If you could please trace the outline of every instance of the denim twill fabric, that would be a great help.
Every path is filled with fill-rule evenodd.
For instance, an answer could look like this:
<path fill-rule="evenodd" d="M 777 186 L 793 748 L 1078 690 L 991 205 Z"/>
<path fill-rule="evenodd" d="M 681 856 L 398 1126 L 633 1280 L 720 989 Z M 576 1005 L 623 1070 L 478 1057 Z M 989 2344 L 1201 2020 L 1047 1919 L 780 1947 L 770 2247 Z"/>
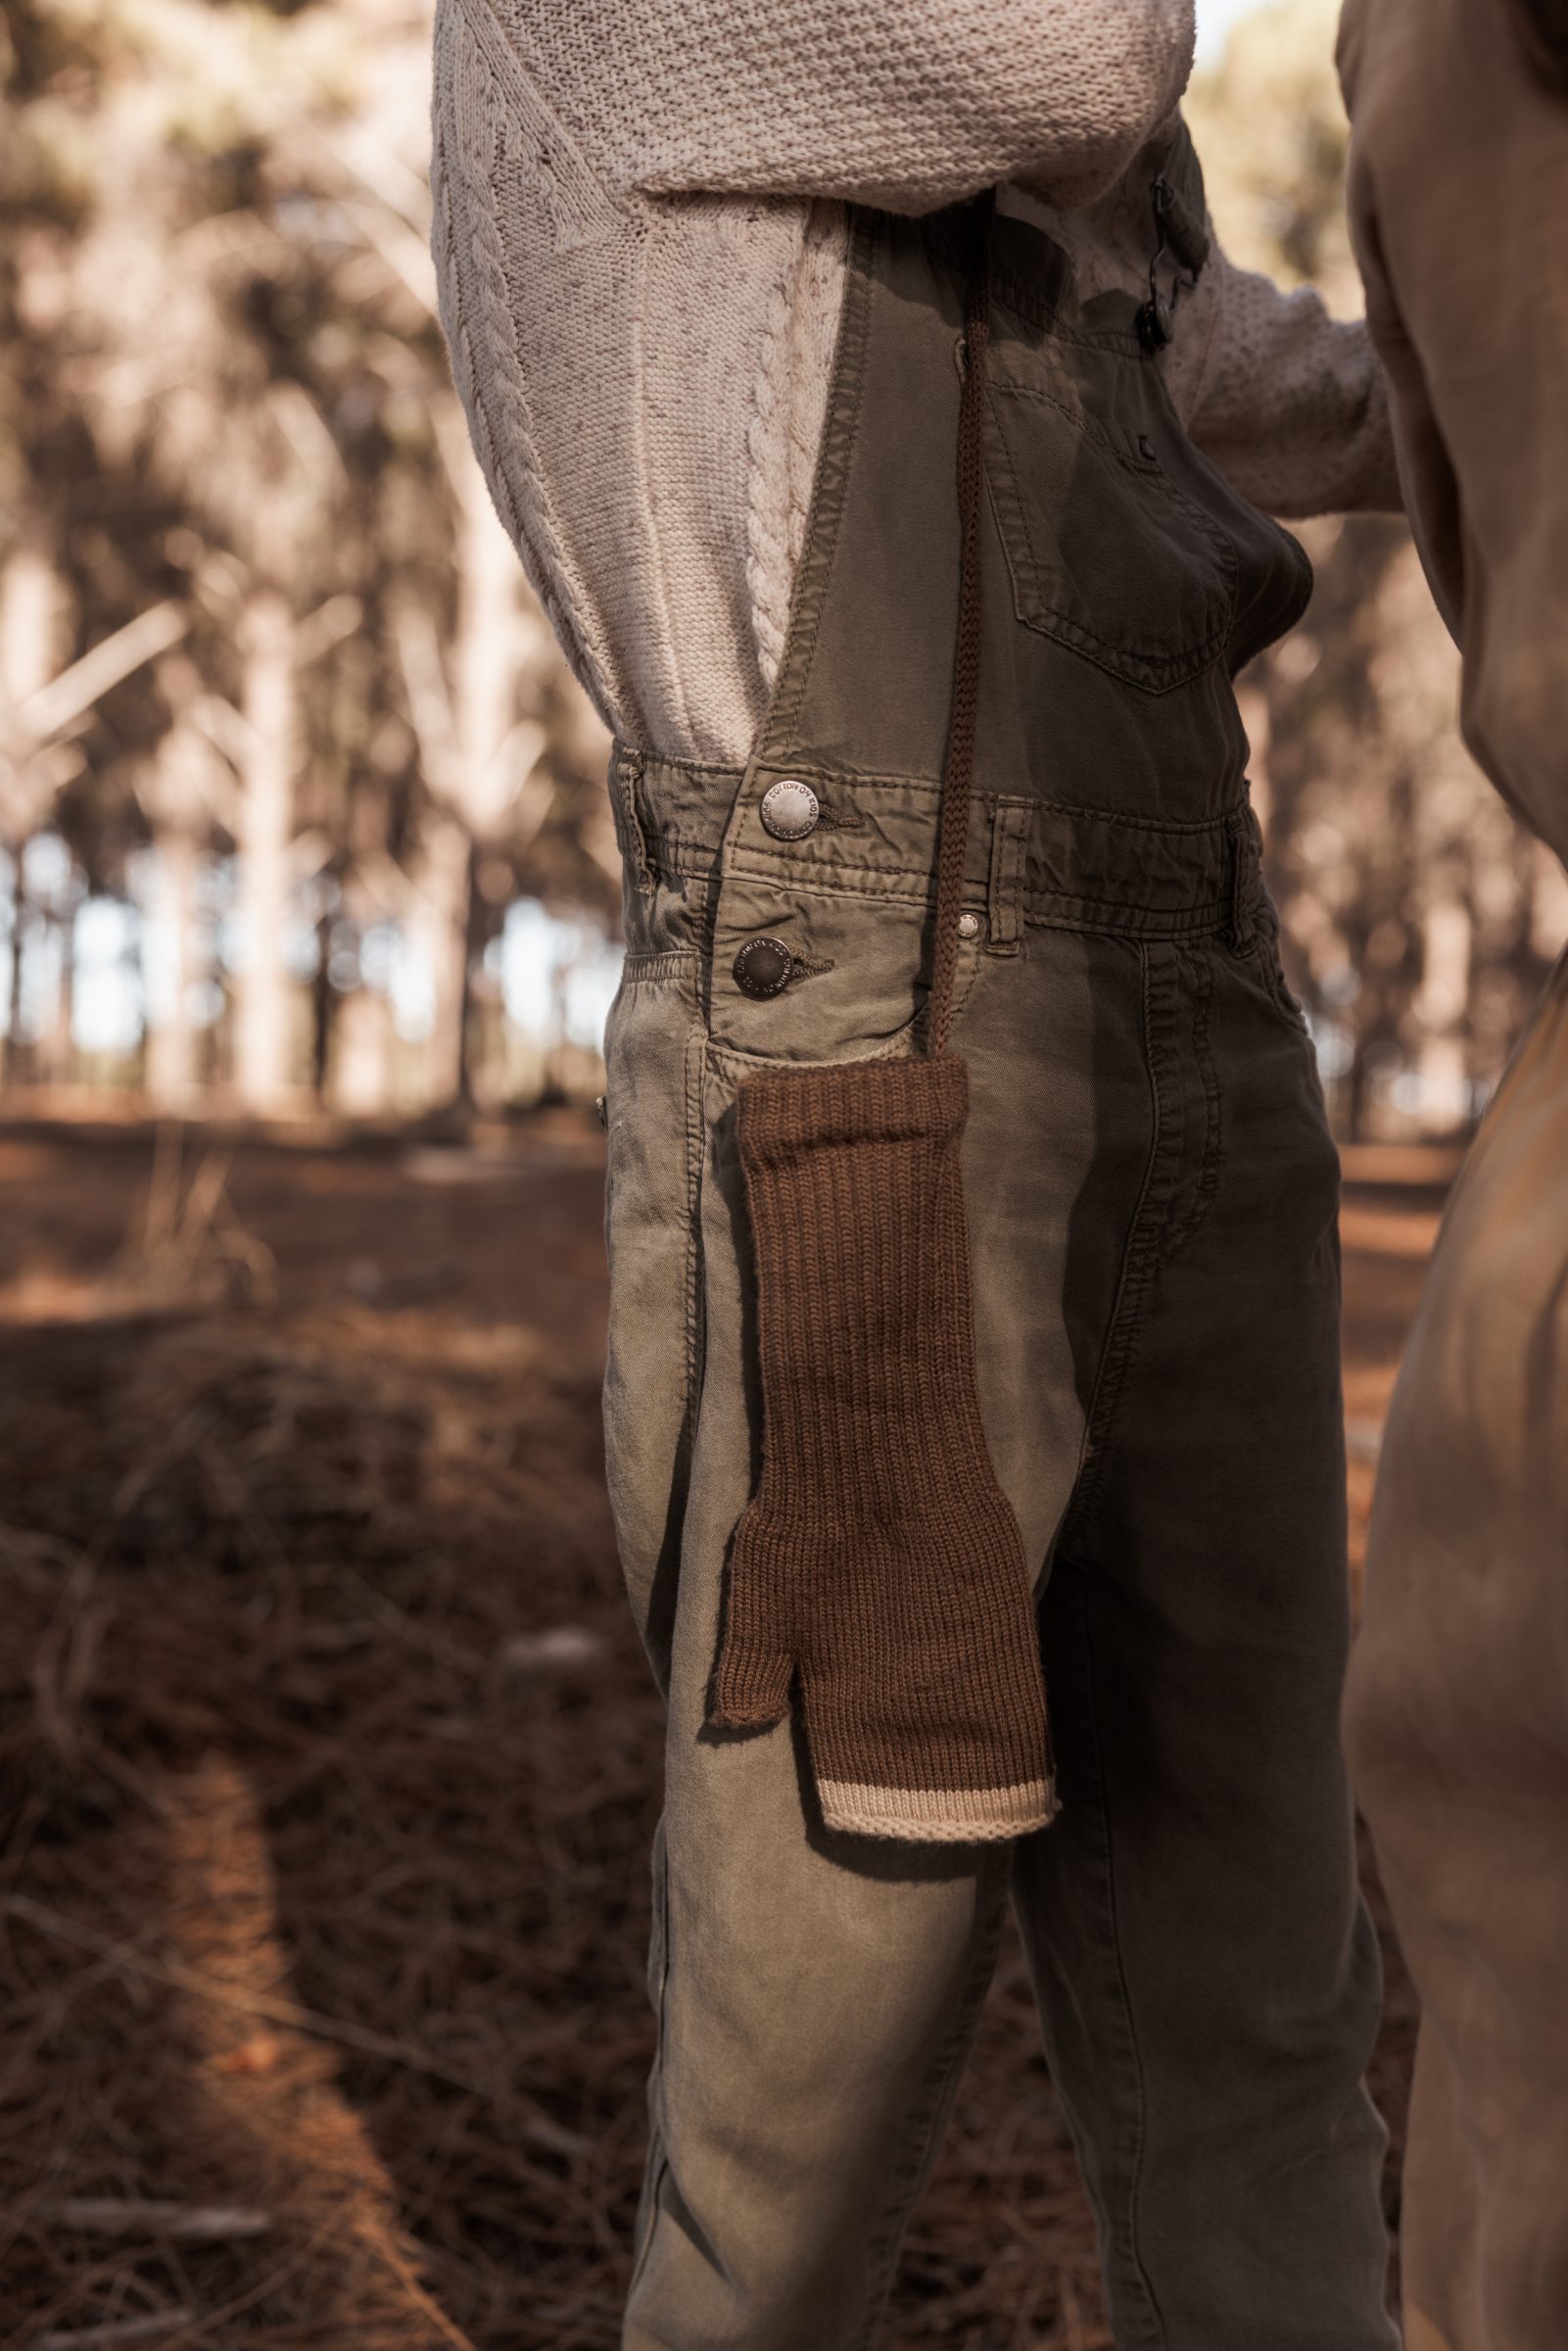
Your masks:
<path fill-rule="evenodd" d="M 752 1069 L 909 1052 L 921 1020 L 958 570 L 955 462 L 962 302 L 954 222 L 858 218 L 832 397 L 788 642 L 771 713 L 743 776 L 618 747 L 611 785 L 627 870 L 628 966 L 608 1033 L 612 1317 L 606 1393 L 607 1464 L 628 1587 L 670 1710 L 650 1987 L 660 2020 L 649 2161 L 624 2341 L 637 2351 L 844 2351 L 875 2342 L 905 2217 L 931 2164 L 1012 1895 L 1031 1957 L 1049 2057 L 1090 2186 L 1120 2351 L 1388 2351 L 1377 2124 L 1360 2084 L 1378 2002 L 1374 1943 L 1356 1897 L 1336 1715 L 1347 1635 L 1338 1343 L 1337 1167 L 1305 1027 L 1284 987 L 1247 796 L 1232 669 L 1296 618 L 1310 584 L 1304 557 L 1186 444 L 1119 294 L 1078 307 L 1064 257 L 1022 223 L 995 220 L 982 709 L 953 1043 L 970 1067 L 973 1107 L 964 1148 L 982 1419 L 1034 1566 L 1065 1811 L 1057 1825 L 1009 1846 L 910 1848 L 835 1835 L 821 1821 L 791 1725 L 738 1738 L 704 1728 L 730 1539 L 757 1478 L 760 1432 L 752 1278 L 734 1130 L 735 1086 Z M 764 936 L 787 949 L 793 978 L 766 999 L 739 985 L 736 955 Z M 782 781 L 810 786 L 817 821 L 792 840 L 769 832 L 763 799 Z"/>

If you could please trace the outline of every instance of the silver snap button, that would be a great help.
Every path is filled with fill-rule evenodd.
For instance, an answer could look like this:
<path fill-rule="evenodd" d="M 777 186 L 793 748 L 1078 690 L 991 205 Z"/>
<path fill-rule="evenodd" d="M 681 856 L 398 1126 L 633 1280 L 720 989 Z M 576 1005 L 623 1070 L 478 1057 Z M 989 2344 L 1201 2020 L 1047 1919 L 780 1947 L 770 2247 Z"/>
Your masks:
<path fill-rule="evenodd" d="M 958 936 L 967 940 L 977 937 L 980 930 L 979 916 L 972 911 L 965 911 L 960 915 L 957 926 Z"/>
<path fill-rule="evenodd" d="M 818 797 L 812 789 L 801 780 L 785 779 L 773 784 L 763 795 L 760 812 L 764 828 L 775 838 L 788 841 L 803 839 L 816 827 L 820 811 Z"/>

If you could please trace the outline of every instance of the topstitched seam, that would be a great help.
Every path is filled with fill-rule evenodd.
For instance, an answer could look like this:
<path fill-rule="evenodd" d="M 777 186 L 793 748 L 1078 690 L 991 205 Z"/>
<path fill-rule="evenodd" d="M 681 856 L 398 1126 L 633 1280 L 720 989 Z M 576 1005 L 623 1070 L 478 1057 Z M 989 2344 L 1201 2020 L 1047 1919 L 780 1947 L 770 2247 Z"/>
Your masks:
<path fill-rule="evenodd" d="M 1115 1843 L 1104 1764 L 1097 1701 L 1094 1643 L 1089 1618 L 1088 1586 L 1080 1573 L 1077 1588 L 1084 1668 L 1084 1689 L 1103 1840 L 1106 1912 L 1115 1984 L 1131 2061 L 1136 2098 L 1136 2114 L 1131 2135 L 1124 2217 L 1127 2257 L 1158 2339 L 1159 2351 L 1164 2351 L 1168 2339 L 1142 2253 L 1139 2221 L 1147 2133 L 1147 2082 L 1120 1936 L 1116 1884 Z"/>
<path fill-rule="evenodd" d="M 863 215 L 852 219 L 832 380 L 806 527 L 803 556 L 798 568 L 775 693 L 761 724 L 749 768 L 765 761 L 773 744 L 793 735 L 815 666 L 828 589 L 833 569 L 855 446 L 858 441 L 872 321 L 871 271 L 877 232 Z"/>
<path fill-rule="evenodd" d="M 1197 1001 L 1192 1026 L 1192 1042 L 1205 1099 L 1205 1136 L 1199 1175 L 1186 1215 L 1171 1225 L 1165 1237 L 1164 1259 L 1168 1263 L 1189 1243 L 1206 1217 L 1218 1187 L 1222 1159 L 1222 1096 L 1212 1045 L 1214 970 L 1211 957 L 1202 954 L 1195 959 Z"/>
<path fill-rule="evenodd" d="M 1169 1181 L 1162 1167 L 1170 1152 L 1168 1089 L 1162 1085 L 1153 966 L 1147 948 L 1140 948 L 1145 1050 L 1152 1104 L 1151 1136 L 1142 1188 L 1129 1225 L 1117 1288 L 1080 1447 L 1079 1466 L 1064 1519 L 1059 1548 L 1070 1557 L 1078 1531 L 1086 1525 L 1099 1498 L 1117 1412 L 1160 1248 L 1161 1234 L 1169 1204 Z"/>
<path fill-rule="evenodd" d="M 921 2134 L 915 2162 L 895 2170 L 891 2191 L 870 2244 L 871 2274 L 865 2322 L 855 2351 L 871 2351 L 879 2335 L 891 2283 L 895 2258 L 912 2204 L 929 2161 L 955 2080 L 969 2052 L 980 2003 L 994 1971 L 1006 1916 L 1006 1876 L 1000 1874 L 990 1892 L 992 1915 L 977 1937 L 974 1955 L 965 1977 L 954 2020 L 938 2048 L 922 2112 L 918 2106 L 909 2122 Z M 982 1856 L 977 1873 L 983 1880 L 996 1872 L 1004 1847 L 992 1847 Z"/>
<path fill-rule="evenodd" d="M 784 852 L 739 851 L 731 869 L 729 879 L 779 885 L 788 890 L 821 896 L 903 904 L 930 903 L 935 892 L 929 871 L 919 867 L 852 866 L 825 860 L 789 862 Z M 1154 904 L 1132 897 L 1100 897 L 1048 887 L 1021 888 L 1021 900 L 1026 914 L 1043 922 L 1048 911 L 1079 909 L 1085 917 L 1141 915 L 1181 928 L 1229 925 L 1230 910 L 1227 898 L 1191 899 L 1177 906 Z M 655 862 L 655 877 L 673 886 L 677 882 L 716 883 L 723 878 L 714 870 L 703 871 Z M 1019 845 L 1021 865 L 1027 852 L 1026 840 Z M 901 882 L 925 885 L 914 888 L 897 887 Z M 984 878 L 976 875 L 974 886 L 982 888 Z M 655 836 L 654 847 L 666 845 Z"/>
<path fill-rule="evenodd" d="M 1246 795 L 1212 816 L 1185 819 L 1159 817 L 1112 806 L 1098 806 L 1045 795 L 1003 792 L 977 786 L 973 796 L 976 803 L 1024 805 L 1047 816 L 1061 816 L 1091 826 L 1145 833 L 1157 839 L 1212 837 L 1218 850 L 1227 851 L 1237 824 L 1251 816 Z M 872 790 L 904 790 L 939 799 L 940 781 L 906 771 L 861 767 L 846 759 L 829 763 L 803 756 L 793 760 L 759 759 L 754 773 L 851 785 Z M 669 780 L 708 782 L 726 787 L 726 806 L 746 780 L 747 771 L 731 765 L 710 766 L 648 754 L 641 764 L 644 787 Z M 689 838 L 655 824 L 654 833 L 669 832 L 671 838 Z M 632 756 L 622 747 L 620 759 Z"/>

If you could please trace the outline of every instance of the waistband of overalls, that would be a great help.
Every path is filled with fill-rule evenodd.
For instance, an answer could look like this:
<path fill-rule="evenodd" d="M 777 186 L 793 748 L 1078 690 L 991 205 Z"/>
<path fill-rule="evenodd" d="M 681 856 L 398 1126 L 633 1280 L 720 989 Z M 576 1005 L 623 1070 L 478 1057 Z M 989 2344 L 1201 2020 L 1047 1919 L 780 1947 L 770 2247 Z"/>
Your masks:
<path fill-rule="evenodd" d="M 734 768 L 655 755 L 616 744 L 609 782 L 617 840 L 635 886 L 649 891 L 661 883 L 720 887 L 728 875 L 794 890 L 887 901 L 932 899 L 941 788 L 934 782 L 792 765 Z M 992 938 L 1022 924 L 1158 938 L 1214 936 L 1242 942 L 1253 936 L 1264 904 L 1259 825 L 1245 795 L 1212 818 L 1171 821 L 976 790 L 967 853 L 967 906 L 985 916 Z M 771 838 L 762 819 L 762 801 L 771 785 L 803 782 L 817 798 L 818 817 L 804 838 Z"/>

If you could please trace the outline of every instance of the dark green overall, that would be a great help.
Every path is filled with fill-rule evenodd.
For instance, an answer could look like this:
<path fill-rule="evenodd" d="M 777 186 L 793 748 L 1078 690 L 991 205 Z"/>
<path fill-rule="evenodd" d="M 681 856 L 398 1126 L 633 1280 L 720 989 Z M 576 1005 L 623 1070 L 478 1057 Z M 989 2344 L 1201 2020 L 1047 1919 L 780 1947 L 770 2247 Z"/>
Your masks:
<path fill-rule="evenodd" d="M 651 1983 L 661 2024 L 649 2167 L 625 2340 L 631 2351 L 843 2351 L 875 2341 L 903 2222 L 932 2157 L 1013 1895 L 1037 1984 L 1048 2053 L 1096 2208 L 1119 2351 L 1388 2351 L 1376 2122 L 1360 2086 L 1378 2000 L 1374 1947 L 1354 1892 L 1350 1813 L 1335 1728 L 1348 1624 L 1338 1345 L 1337 1171 L 1307 1036 L 1282 983 L 1246 789 L 1233 670 L 1297 618 L 1310 584 L 1305 557 L 1187 443 L 1120 293 L 1078 306 L 1064 256 L 1018 220 L 993 221 L 980 718 L 954 1033 L 974 1103 L 964 1149 L 981 1409 L 991 1455 L 1038 1578 L 1063 1813 L 1014 1843 L 910 1848 L 828 1829 L 790 1723 L 742 1738 L 706 1727 L 729 1545 L 759 1472 L 755 1301 L 735 1138 L 735 1089 L 754 1070 L 918 1049 L 960 568 L 954 455 L 962 375 L 964 222 L 856 216 L 834 385 L 784 663 L 754 756 L 743 775 L 619 748 L 611 781 L 628 871 L 628 966 L 608 1033 L 612 1326 L 605 1407 L 610 1483 L 629 1586 L 671 1709 Z"/>

